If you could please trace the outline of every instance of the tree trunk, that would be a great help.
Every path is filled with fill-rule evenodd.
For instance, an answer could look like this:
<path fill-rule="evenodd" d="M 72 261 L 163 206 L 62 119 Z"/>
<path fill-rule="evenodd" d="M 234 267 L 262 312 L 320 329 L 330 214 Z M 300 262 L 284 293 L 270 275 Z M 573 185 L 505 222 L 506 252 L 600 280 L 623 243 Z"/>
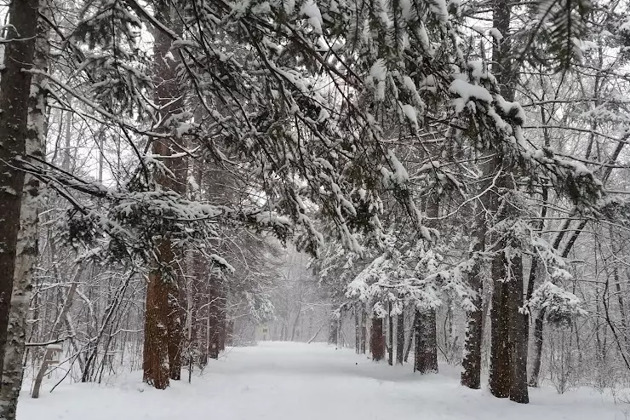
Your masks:
<path fill-rule="evenodd" d="M 222 298 L 221 291 L 221 279 L 215 276 L 212 276 L 210 281 L 209 306 L 208 304 L 209 310 L 208 314 L 209 320 L 209 348 L 208 346 L 209 357 L 217 360 L 221 349 L 220 336 L 221 338 L 221 302 Z"/>
<path fill-rule="evenodd" d="M 0 82 L 0 139 L 0 172 L 6 172 L 0 175 L 0 202 L 9 197 L 9 203 L 0 203 L 0 211 L 9 210 L 0 226 L 4 225 L 0 230 L 0 268 L 6 277 L 0 280 L 0 355 L 1 359 L 0 420 L 15 420 L 19 393 L 22 385 L 24 369 L 23 360 L 25 349 L 27 320 L 32 291 L 32 281 L 38 253 L 38 231 L 39 181 L 36 177 L 5 167 L 6 163 L 15 164 L 14 159 L 20 155 L 24 159 L 31 155 L 42 160 L 46 126 L 46 91 L 43 87 L 41 76 L 34 78 L 21 70 L 32 65 L 40 70 L 47 70 L 47 38 L 42 34 L 44 27 L 38 25 L 39 1 L 11 2 L 9 10 L 10 20 L 7 38 L 23 38 L 18 42 L 10 42 L 5 49 L 5 71 Z"/>
<path fill-rule="evenodd" d="M 173 380 L 181 380 L 182 356 L 184 337 L 184 327 L 185 311 L 181 304 L 184 300 L 181 295 L 181 277 L 175 274 L 169 285 L 168 302 L 169 300 L 169 312 L 167 318 L 167 323 L 169 367 L 169 377 Z"/>
<path fill-rule="evenodd" d="M 30 262 L 33 243 L 28 240 L 28 230 L 35 227 L 29 225 L 35 223 L 33 214 L 26 215 L 25 234 L 18 243 L 18 233 L 20 229 L 20 216 L 25 178 L 24 171 L 14 169 L 19 165 L 16 159 L 34 150 L 27 150 L 27 143 L 38 140 L 29 138 L 32 134 L 28 128 L 29 98 L 31 91 L 31 73 L 22 71 L 33 67 L 37 28 L 39 1 L 33 0 L 11 1 L 9 8 L 9 20 L 6 31 L 6 40 L 21 38 L 7 43 L 4 53 L 4 66 L 0 83 L 0 135 L 1 142 L 0 153 L 0 375 L 4 378 L 2 371 L 5 353 L 9 350 L 9 357 L 22 357 L 13 351 L 17 350 L 13 341 L 7 349 L 8 339 L 19 340 L 22 333 L 16 330 L 12 331 L 11 337 L 6 336 L 10 321 L 9 315 L 15 274 L 20 275 L 19 281 L 29 282 L 30 277 Z M 37 211 L 33 207 L 37 194 L 37 184 L 32 178 L 27 188 L 26 197 L 29 212 Z M 24 311 L 19 316 L 25 315 L 27 308 L 21 307 L 22 303 L 28 306 L 28 299 L 24 302 L 16 302 L 18 311 Z M 16 261 L 17 245 L 21 245 L 19 261 Z M 13 319 L 11 328 L 19 328 L 17 319 Z M 14 415 L 9 408 L 7 415 Z M 14 405 L 6 400 L 2 403 Z"/>
<path fill-rule="evenodd" d="M 370 349 L 373 361 L 379 361 L 384 359 L 385 355 L 385 338 L 383 328 L 383 319 L 373 316 L 371 324 Z"/>
<path fill-rule="evenodd" d="M 428 373 L 438 373 L 437 336 L 436 313 L 435 309 L 416 310 L 415 327 L 414 331 L 415 341 L 415 355 L 414 370 L 423 374 Z M 439 215 L 439 197 L 431 197 L 427 199 L 426 208 L 426 214 L 430 221 L 427 225 L 430 227 L 436 227 L 434 221 Z"/>
<path fill-rule="evenodd" d="M 490 392 L 495 396 L 499 398 L 505 398 L 509 397 L 510 384 L 510 358 L 508 317 L 509 317 L 507 288 L 506 285 L 503 258 L 499 257 L 494 259 L 492 265 L 492 276 L 494 280 L 494 289 L 492 294 L 491 317 L 491 352 L 490 356 L 491 360 L 490 377 Z"/>
<path fill-rule="evenodd" d="M 437 346 L 437 338 L 436 317 L 435 310 L 418 311 L 416 313 L 416 320 L 414 328 L 415 349 L 414 370 L 423 374 L 430 373 L 438 373 Z"/>
<path fill-rule="evenodd" d="M 472 389 L 479 389 L 481 384 L 481 345 L 483 332 L 482 325 L 483 320 L 482 305 L 482 289 L 480 284 L 479 271 L 470 273 L 470 282 L 471 288 L 478 293 L 471 299 L 471 303 L 475 306 L 475 310 L 467 312 L 467 325 L 465 341 L 464 354 L 462 365 L 464 370 L 461 375 L 461 384 Z"/>
<path fill-rule="evenodd" d="M 499 176 L 496 182 L 496 195 L 492 195 L 490 210 L 494 216 L 492 221 L 495 227 L 504 222 L 508 227 L 506 232 L 497 232 L 504 237 L 495 236 L 493 242 L 497 243 L 492 263 L 493 292 L 491 314 L 491 349 L 490 390 L 493 395 L 500 398 L 509 397 L 513 402 L 528 403 L 527 374 L 527 319 L 519 310 L 523 303 L 523 282 L 522 255 L 510 251 L 510 249 L 519 249 L 520 245 L 510 227 L 512 221 L 519 217 L 518 210 L 509 202 L 512 192 L 517 190 L 512 174 L 504 174 Z M 517 77 L 516 64 L 511 59 L 510 28 L 511 4 L 500 0 L 495 0 L 493 11 L 493 27 L 503 35 L 503 39 L 496 41 L 493 47 L 493 69 L 503 97 L 509 101 L 514 101 L 515 83 Z M 494 155 L 492 166 L 495 171 L 506 170 L 501 155 Z"/>
<path fill-rule="evenodd" d="M 532 368 L 528 384 L 532 387 L 538 387 L 542 360 L 542 349 L 543 341 L 544 323 L 544 319 L 546 308 L 542 308 L 539 312 L 535 320 L 533 339 L 533 357 Z"/>
<path fill-rule="evenodd" d="M 464 348 L 464 356 L 462 364 L 463 370 L 461 377 L 461 384 L 472 389 L 479 389 L 481 385 L 481 348 L 483 333 L 483 313 L 482 309 L 483 301 L 483 282 L 482 273 L 483 263 L 478 255 L 474 254 L 485 250 L 485 245 L 486 223 L 484 213 L 480 207 L 487 207 L 484 205 L 477 208 L 475 232 L 476 239 L 472 249 L 473 257 L 477 258 L 473 267 L 468 276 L 469 285 L 474 294 L 470 299 L 471 304 L 474 305 L 474 309 L 466 312 L 467 320 L 467 324 Z"/>
<path fill-rule="evenodd" d="M 508 313 L 509 342 L 510 348 L 510 363 L 511 367 L 510 376 L 510 400 L 519 403 L 529 403 L 527 380 L 528 330 L 527 316 L 519 310 L 523 307 L 523 275 L 522 256 L 518 255 L 511 259 L 507 259 L 506 268 L 512 271 L 510 279 L 507 283 Z"/>
<path fill-rule="evenodd" d="M 150 273 L 147 287 L 145 328 L 144 369 L 144 381 L 162 390 L 168 386 L 170 378 L 178 379 L 181 375 L 181 359 L 183 339 L 183 316 L 179 302 L 178 276 L 175 267 L 175 254 L 170 237 L 164 236 L 157 241 L 156 253 L 158 260 L 154 262 L 156 266 Z M 181 114 L 184 105 L 182 88 L 177 76 L 178 61 L 171 52 L 172 41 L 168 35 L 158 30 L 154 30 L 155 100 L 161 119 L 156 131 L 166 133 L 173 133 L 176 129 L 177 115 Z M 184 158 L 167 158 L 163 163 L 172 175 L 172 177 L 164 171 L 158 171 L 155 182 L 162 188 L 184 194 L 188 169 Z M 175 28 L 175 32 L 181 32 L 181 25 L 176 22 L 174 6 L 168 2 L 159 1 L 155 6 L 155 16 L 157 20 Z M 171 156 L 181 151 L 174 140 L 160 137 L 153 140 L 153 153 L 159 156 Z"/>
<path fill-rule="evenodd" d="M 388 350 L 388 364 L 393 367 L 394 344 L 394 324 L 393 319 L 391 315 L 392 306 L 390 301 L 388 304 L 388 345 L 389 343 Z"/>
<path fill-rule="evenodd" d="M 169 346 L 168 326 L 169 304 L 169 289 L 163 267 L 158 266 L 149 273 L 146 296 L 143 365 L 143 381 L 159 389 L 165 389 L 169 384 L 170 371 L 169 364 Z M 172 258 L 171 241 L 163 240 L 159 248 L 160 253 L 159 258 L 167 261 Z"/>
<path fill-rule="evenodd" d="M 402 365 L 404 361 L 405 332 L 404 323 L 404 311 L 402 311 L 397 317 L 396 337 L 397 341 L 396 346 L 396 363 Z"/>
<path fill-rule="evenodd" d="M 360 335 L 361 333 L 360 340 L 361 340 L 360 345 L 360 350 L 361 354 L 366 354 L 367 340 L 367 315 L 365 311 L 365 308 L 363 304 L 361 304 L 361 328 Z"/>
<path fill-rule="evenodd" d="M 360 320 L 360 305 L 361 304 L 357 303 L 354 305 L 354 309 L 355 331 L 355 353 L 359 354 L 360 352 L 361 331 Z"/>

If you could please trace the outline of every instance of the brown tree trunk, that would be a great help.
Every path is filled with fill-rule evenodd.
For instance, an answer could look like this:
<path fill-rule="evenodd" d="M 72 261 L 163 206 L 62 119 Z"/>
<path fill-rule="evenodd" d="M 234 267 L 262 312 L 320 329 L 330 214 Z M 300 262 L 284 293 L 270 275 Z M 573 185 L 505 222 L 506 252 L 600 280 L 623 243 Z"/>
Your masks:
<path fill-rule="evenodd" d="M 143 381 L 159 389 L 165 389 L 169 384 L 170 373 L 168 343 L 169 345 L 168 328 L 169 302 L 169 289 L 163 267 L 158 266 L 149 273 L 146 296 L 143 365 Z M 171 241 L 163 240 L 159 247 L 159 259 L 167 261 L 172 258 Z"/>
<path fill-rule="evenodd" d="M 183 339 L 183 315 L 179 301 L 178 278 L 175 261 L 175 254 L 171 240 L 166 232 L 157 244 L 155 268 L 151 271 L 147 287 L 144 358 L 144 381 L 162 390 L 169 385 L 169 378 L 178 379 L 181 375 L 181 362 Z M 153 34 L 154 38 L 155 90 L 155 103 L 159 106 L 160 124 L 155 130 L 164 133 L 174 133 L 177 122 L 176 116 L 181 113 L 184 105 L 182 88 L 177 76 L 178 61 L 171 51 L 172 39 L 161 31 L 155 30 Z M 156 175 L 156 182 L 161 188 L 171 190 L 181 194 L 185 193 L 187 166 L 184 158 L 167 158 L 163 163 L 173 176 L 160 171 Z M 155 18 L 180 33 L 181 25 L 174 21 L 176 13 L 172 4 L 164 1 L 157 1 L 155 5 Z M 171 156 L 181 151 L 174 139 L 160 138 L 153 139 L 153 152 L 159 156 Z"/>
<path fill-rule="evenodd" d="M 385 338 L 383 328 L 383 319 L 373 316 L 371 322 L 370 350 L 372 354 L 372 359 L 375 361 L 379 361 L 384 359 L 385 355 Z"/>

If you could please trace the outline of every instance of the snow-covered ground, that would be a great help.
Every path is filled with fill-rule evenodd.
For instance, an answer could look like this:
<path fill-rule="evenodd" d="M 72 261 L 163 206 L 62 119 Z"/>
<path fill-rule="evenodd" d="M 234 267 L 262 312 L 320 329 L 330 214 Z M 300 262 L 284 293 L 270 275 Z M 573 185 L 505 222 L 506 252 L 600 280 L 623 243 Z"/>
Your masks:
<path fill-rule="evenodd" d="M 143 419 L 196 420 L 218 419 L 223 420 L 253 420 L 257 419 L 290 420 L 364 420 L 375 419 L 454 420 L 493 419 L 526 420 L 613 420 L 630 418 L 630 405 L 614 404 L 611 399 L 593 391 L 581 390 L 559 395 L 551 388 L 532 390 L 530 395 L 532 402 L 527 406 L 493 398 L 486 390 L 474 391 L 460 386 L 452 369 L 445 374 L 422 376 L 411 373 L 409 367 L 389 367 L 385 363 L 377 364 L 349 350 L 338 350 L 322 344 L 262 343 L 255 347 L 229 349 L 222 359 L 209 365 L 202 377 L 193 377 L 192 385 L 184 381 L 174 384 L 166 391 L 155 390 L 141 384 L 141 373 L 117 377 L 105 385 L 81 384 L 60 385 L 53 393 L 45 392 L 39 400 L 33 400 L 25 393 L 20 401 L 17 420 L 139 420 Z"/>

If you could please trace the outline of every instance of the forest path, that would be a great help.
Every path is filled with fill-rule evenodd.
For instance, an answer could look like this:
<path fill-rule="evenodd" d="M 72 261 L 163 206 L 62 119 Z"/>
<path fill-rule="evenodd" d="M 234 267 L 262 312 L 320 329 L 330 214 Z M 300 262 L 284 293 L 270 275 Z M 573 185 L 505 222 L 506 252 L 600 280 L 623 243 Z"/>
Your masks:
<path fill-rule="evenodd" d="M 23 393 L 18 412 L 18 420 L 60 419 L 67 420 L 138 420 L 142 419 L 197 420 L 273 420 L 408 420 L 500 420 L 554 420 L 558 419 L 585 420 L 629 419 L 630 406 L 617 405 L 591 390 L 579 390 L 558 396 L 552 388 L 533 390 L 530 405 L 520 405 L 491 397 L 486 390 L 474 391 L 458 385 L 456 370 L 446 367 L 447 374 L 421 376 L 412 372 L 409 365 L 391 367 L 384 363 L 374 363 L 363 355 L 356 355 L 353 351 L 320 344 L 310 344 L 264 342 L 255 347 L 231 348 L 218 360 L 208 366 L 202 377 L 193 376 L 192 385 L 184 381 L 173 384 L 167 391 L 159 391 L 139 384 L 139 373 L 118 377 L 105 386 L 80 384 L 66 385 L 38 400 L 33 400 Z"/>

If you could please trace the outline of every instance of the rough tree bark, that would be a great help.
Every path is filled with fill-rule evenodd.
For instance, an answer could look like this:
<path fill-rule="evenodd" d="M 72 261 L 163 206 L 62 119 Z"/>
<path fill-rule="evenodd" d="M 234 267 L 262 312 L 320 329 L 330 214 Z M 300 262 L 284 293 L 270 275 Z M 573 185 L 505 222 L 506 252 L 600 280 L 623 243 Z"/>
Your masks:
<path fill-rule="evenodd" d="M 435 310 L 416 311 L 416 324 L 414 328 L 415 349 L 414 370 L 423 374 L 430 373 L 438 373 L 437 344 L 437 336 L 436 317 Z"/>
<path fill-rule="evenodd" d="M 529 386 L 534 387 L 538 387 L 541 367 L 542 357 L 543 335 L 544 321 L 546 310 L 546 308 L 542 308 L 537 315 L 534 323 L 533 344 L 533 349 L 532 353 L 533 357 L 532 366 L 528 383 Z"/>
<path fill-rule="evenodd" d="M 483 269 L 484 263 L 478 255 L 474 265 L 468 276 L 469 287 L 476 294 L 469 299 L 474 306 L 474 310 L 466 311 L 467 323 L 464 350 L 464 355 L 462 363 L 463 370 L 461 376 L 461 384 L 472 389 L 479 389 L 481 386 L 481 349 L 483 333 L 483 312 L 482 308 L 483 302 Z M 475 218 L 475 241 L 471 249 L 472 253 L 471 258 L 476 253 L 483 252 L 485 249 L 486 237 L 486 222 L 485 211 L 488 207 L 487 198 L 481 197 L 482 202 L 476 209 L 477 214 Z M 485 190 L 491 181 L 489 177 L 487 182 L 481 185 L 480 189 Z"/>
<path fill-rule="evenodd" d="M 149 272 L 146 296 L 143 362 L 143 381 L 159 389 L 164 389 L 168 387 L 170 374 L 168 348 L 168 332 L 167 328 L 168 322 L 169 289 L 166 284 L 166 278 L 165 269 L 158 266 Z M 164 240 L 157 249 L 159 259 L 167 261 L 173 257 L 170 244 Z"/>
<path fill-rule="evenodd" d="M 41 159 L 46 126 L 45 121 L 46 92 L 42 77 L 33 78 L 25 69 L 36 67 L 41 70 L 47 70 L 47 39 L 39 32 L 44 30 L 44 26 L 38 26 L 39 1 L 35 0 L 13 1 L 9 8 L 9 23 L 6 37 L 10 39 L 21 38 L 20 41 L 9 42 L 5 50 L 5 69 L 0 82 L 0 181 L 0 215 L 4 216 L 0 223 L 0 279 L 0 352 L 2 383 L 0 389 L 0 419 L 12 420 L 16 418 L 17 402 L 23 379 L 23 358 L 25 350 L 26 324 L 31 296 L 33 272 L 38 253 L 38 227 L 39 182 L 37 178 L 9 166 L 18 164 L 17 159 L 28 161 L 28 155 Z"/>
<path fill-rule="evenodd" d="M 165 389 L 169 384 L 169 379 L 179 379 L 181 374 L 181 361 L 184 336 L 184 312 L 179 302 L 180 295 L 175 252 L 170 239 L 166 233 L 158 242 L 155 251 L 157 258 L 150 273 L 147 288 L 145 324 L 145 340 L 143 361 L 144 381 L 159 389 Z M 182 88 L 177 76 L 177 60 L 171 51 L 172 39 L 160 30 L 154 30 L 154 65 L 155 101 L 159 109 L 161 124 L 171 124 L 157 127 L 156 131 L 168 133 L 174 132 L 177 116 L 182 112 L 184 104 Z M 163 171 L 156 173 L 156 183 L 162 188 L 172 190 L 181 194 L 185 194 L 185 182 L 188 169 L 184 157 L 171 157 L 162 162 L 173 176 L 171 177 Z M 175 9 L 171 2 L 159 0 L 154 3 L 155 19 L 180 32 Z M 157 138 L 153 140 L 153 152 L 159 156 L 172 156 L 181 151 L 175 139 Z"/>
<path fill-rule="evenodd" d="M 524 282 L 521 254 L 510 252 L 511 248 L 518 249 L 520 245 L 510 232 L 497 241 L 496 252 L 492 261 L 492 276 L 494 288 L 492 297 L 491 320 L 491 341 L 490 392 L 499 399 L 508 397 L 513 401 L 521 403 L 529 403 L 527 383 L 527 317 L 518 310 L 523 304 L 523 294 Z M 493 46 L 493 69 L 503 97 L 509 101 L 514 101 L 515 86 L 517 76 L 516 65 L 511 59 L 510 26 L 512 4 L 500 0 L 495 0 L 493 7 L 493 27 L 503 35 L 502 40 L 496 40 Z M 510 203 L 511 193 L 517 190 L 513 175 L 507 172 L 502 156 L 494 155 L 494 171 L 505 171 L 497 177 L 496 186 L 498 195 L 492 196 L 490 208 L 494 215 L 493 221 L 495 225 L 518 217 L 518 210 Z"/>
<path fill-rule="evenodd" d="M 370 350 L 372 354 L 372 359 L 375 361 L 379 361 L 384 359 L 385 355 L 385 338 L 383 328 L 383 319 L 373 316 L 371 322 L 370 346 Z"/>

